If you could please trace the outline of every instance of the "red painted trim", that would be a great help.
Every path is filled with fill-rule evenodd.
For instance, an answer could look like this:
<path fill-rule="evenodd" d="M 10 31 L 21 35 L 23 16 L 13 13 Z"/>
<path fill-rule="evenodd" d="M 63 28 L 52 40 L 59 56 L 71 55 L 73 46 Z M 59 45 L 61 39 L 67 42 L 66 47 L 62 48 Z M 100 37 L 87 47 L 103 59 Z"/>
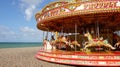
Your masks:
<path fill-rule="evenodd" d="M 120 60 L 119 60 L 115 59 L 117 60 L 113 59 L 114 60 L 110 59 L 112 60 L 108 59 L 88 59 L 76 58 L 70 58 L 58 57 L 48 56 L 40 54 L 37 54 L 37 56 L 42 56 L 52 58 L 62 59 L 67 60 L 81 60 L 94 61 L 119 61 L 120 63 Z"/>
<path fill-rule="evenodd" d="M 114 52 L 110 54 L 106 54 L 108 53 L 104 54 L 100 53 L 92 54 L 93 53 L 89 54 L 88 54 L 84 52 L 72 52 L 69 54 L 67 54 L 65 53 L 69 51 L 64 51 L 64 53 L 55 53 L 51 51 L 52 52 L 49 52 L 41 50 L 38 52 L 41 52 L 51 54 L 57 54 L 68 55 L 72 55 L 85 56 L 114 56 L 119 55 L 120 57 L 120 52 Z"/>
<path fill-rule="evenodd" d="M 64 64 L 73 65 L 86 66 L 120 66 L 120 65 L 98 65 L 96 64 L 92 65 L 80 64 L 67 63 L 62 62 L 58 62 L 47 60 L 46 60 L 42 58 L 38 58 L 37 55 L 35 57 L 40 60 L 44 60 L 44 61 L 56 63 L 60 64 Z"/>
<path fill-rule="evenodd" d="M 80 56 L 89 56 L 87 57 L 92 56 L 118 56 L 119 57 L 120 56 L 120 52 L 112 52 L 115 54 L 102 54 L 98 55 L 97 53 L 97 55 L 93 54 L 87 54 L 85 53 L 79 54 L 79 52 L 71 52 L 71 54 L 67 53 L 68 51 L 65 51 L 63 52 L 66 52 L 66 54 L 62 53 L 63 51 L 59 51 L 58 52 L 59 53 L 56 53 L 52 52 L 52 50 L 48 52 L 48 51 L 43 49 L 42 47 L 38 53 L 37 53 L 35 57 L 40 60 L 42 60 L 55 63 L 64 64 L 74 65 L 78 65 L 82 66 L 80 65 L 84 66 L 120 66 L 119 62 L 120 64 L 120 59 L 116 60 L 118 59 L 96 59 L 98 58 L 94 59 L 87 59 L 80 57 L 82 58 L 78 57 L 80 58 L 71 58 L 73 57 L 69 58 L 68 56 L 68 58 L 63 56 L 61 57 L 62 56 L 57 56 L 58 55 L 70 55 L 73 56 L 71 55 L 77 56 L 75 55 Z M 39 54 L 41 53 L 52 54 L 50 55 L 52 56 L 47 55 L 43 54 Z M 61 60 L 59 62 L 57 61 L 52 61 L 51 59 L 57 60 Z M 82 63 L 80 64 L 77 62 L 84 62 L 85 64 Z M 106 63 L 102 65 L 101 65 L 100 62 Z M 67 62 L 62 62 L 66 60 L 67 60 L 69 61 Z M 55 56 L 53 56 L 51 55 L 53 54 L 57 55 Z M 73 60 L 75 63 L 72 63 Z M 56 49 L 56 52 L 58 51 Z M 88 65 L 87 64 L 88 62 Z M 108 65 L 109 64 L 111 65 Z M 117 65 L 114 65 L 115 64 Z"/>

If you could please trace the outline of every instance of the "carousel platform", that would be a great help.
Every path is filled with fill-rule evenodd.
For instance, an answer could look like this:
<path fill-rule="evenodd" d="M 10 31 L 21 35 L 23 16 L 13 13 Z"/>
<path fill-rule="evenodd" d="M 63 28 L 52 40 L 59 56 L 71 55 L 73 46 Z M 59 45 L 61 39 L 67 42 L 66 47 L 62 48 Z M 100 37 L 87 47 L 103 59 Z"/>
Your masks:
<path fill-rule="evenodd" d="M 65 51 L 61 50 L 44 50 L 42 47 L 38 52 L 35 57 L 40 60 L 42 60 L 55 63 L 64 64 L 74 65 L 87 66 L 120 66 L 120 53 L 119 51 L 109 52 L 87 52 L 89 53 L 78 51 L 67 51 L 63 50 Z"/>

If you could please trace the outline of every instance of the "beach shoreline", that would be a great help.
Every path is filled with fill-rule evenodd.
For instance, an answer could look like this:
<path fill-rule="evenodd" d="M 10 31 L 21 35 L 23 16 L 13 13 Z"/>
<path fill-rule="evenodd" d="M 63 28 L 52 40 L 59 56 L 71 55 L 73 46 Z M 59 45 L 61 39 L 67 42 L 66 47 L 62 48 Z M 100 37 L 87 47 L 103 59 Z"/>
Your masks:
<path fill-rule="evenodd" d="M 4 48 L 0 49 L 0 67 L 75 67 L 73 66 L 63 65 L 59 64 L 51 63 L 44 61 L 39 60 L 35 58 L 35 54 L 39 51 L 41 47 L 25 47 L 23 48 Z"/>

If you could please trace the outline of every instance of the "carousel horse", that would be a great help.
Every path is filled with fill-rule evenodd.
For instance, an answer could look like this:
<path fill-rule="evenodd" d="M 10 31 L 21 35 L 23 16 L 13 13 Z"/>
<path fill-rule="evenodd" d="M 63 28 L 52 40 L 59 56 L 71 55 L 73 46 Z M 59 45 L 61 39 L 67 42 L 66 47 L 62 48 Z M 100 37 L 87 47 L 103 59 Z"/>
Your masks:
<path fill-rule="evenodd" d="M 69 46 L 73 49 L 78 49 L 82 46 L 76 41 L 72 41 L 72 43 L 71 41 Z"/>
<path fill-rule="evenodd" d="M 85 42 L 84 46 L 85 45 L 84 49 L 89 48 L 87 47 L 98 46 L 104 46 L 114 50 L 115 48 L 109 44 L 107 40 L 103 40 L 102 36 L 100 39 L 93 39 L 91 34 L 89 32 L 84 35 L 85 36 L 88 38 L 88 42 Z"/>
<path fill-rule="evenodd" d="M 66 37 L 62 37 L 61 42 L 63 42 L 67 45 L 71 47 L 72 48 L 76 48 L 73 46 L 77 46 L 80 47 L 81 45 L 76 41 L 69 42 L 67 38 Z M 68 44 L 69 44 L 70 45 L 68 45 Z"/>
<path fill-rule="evenodd" d="M 77 41 L 73 41 L 72 40 L 71 45 L 74 45 L 75 47 L 75 45 L 79 47 L 81 47 L 81 46 Z"/>
<path fill-rule="evenodd" d="M 73 42 L 68 41 L 67 37 L 63 36 L 61 36 L 57 37 L 57 39 L 53 42 L 51 42 L 57 46 L 60 46 L 66 48 L 64 47 L 68 46 L 74 49 L 75 47 L 73 46 L 78 45 L 76 46 L 80 47 L 80 44 L 76 41 L 71 41 Z"/>
<path fill-rule="evenodd" d="M 46 50 L 52 49 L 52 47 L 49 41 L 45 39 L 43 42 L 44 48 Z"/>
<path fill-rule="evenodd" d="M 67 40 L 64 36 L 60 36 L 59 38 L 58 36 L 54 43 L 56 46 L 56 48 L 61 49 L 62 48 L 66 48 L 66 45 L 68 45 L 68 41 Z"/>
<path fill-rule="evenodd" d="M 57 43 L 63 43 L 68 44 L 68 42 L 66 38 L 62 36 L 58 37 L 55 41 Z"/>

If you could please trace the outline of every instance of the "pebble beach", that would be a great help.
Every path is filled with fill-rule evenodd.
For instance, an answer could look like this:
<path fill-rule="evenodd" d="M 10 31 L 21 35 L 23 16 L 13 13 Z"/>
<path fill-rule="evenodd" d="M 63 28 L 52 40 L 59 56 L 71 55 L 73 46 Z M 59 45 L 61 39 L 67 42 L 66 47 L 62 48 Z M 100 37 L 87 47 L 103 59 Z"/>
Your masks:
<path fill-rule="evenodd" d="M 22 48 L 4 48 L 0 49 L 0 67 L 74 67 L 76 66 L 63 65 L 52 63 L 40 60 L 39 60 L 35 58 L 35 54 L 39 51 L 40 47 L 26 47 Z"/>

